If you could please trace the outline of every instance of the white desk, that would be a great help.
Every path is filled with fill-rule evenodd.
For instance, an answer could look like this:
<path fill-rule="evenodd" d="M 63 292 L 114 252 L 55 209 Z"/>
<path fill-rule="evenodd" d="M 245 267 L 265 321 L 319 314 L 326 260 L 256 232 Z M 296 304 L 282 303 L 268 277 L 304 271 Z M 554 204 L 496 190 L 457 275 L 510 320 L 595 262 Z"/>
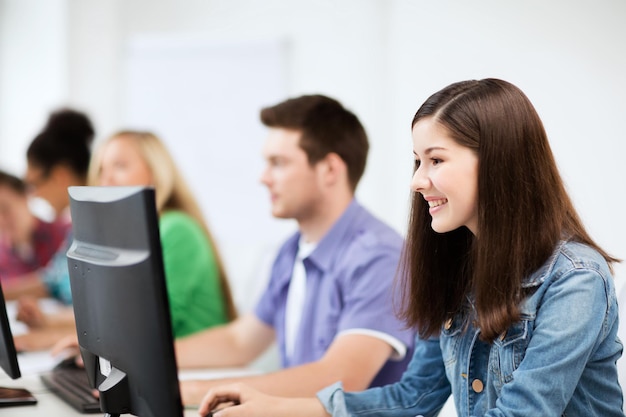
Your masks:
<path fill-rule="evenodd" d="M 21 406 L 6 408 L 0 408 L 0 416 L 23 417 L 33 417 L 38 416 L 57 417 L 100 416 L 100 414 L 81 414 L 47 389 L 41 382 L 38 374 L 26 375 L 17 380 L 10 380 L 3 372 L 0 381 L 0 386 L 25 388 L 32 392 L 39 402 L 35 405 Z M 456 414 L 451 397 L 440 414 L 440 417 L 449 417 L 456 416 Z M 200 372 L 196 375 L 194 372 L 184 373 L 179 377 L 182 379 L 196 377 L 211 377 L 210 371 L 206 372 Z M 220 376 L 231 376 L 244 375 L 247 370 L 231 370 Z M 193 409 L 184 409 L 184 417 L 198 417 L 197 410 Z"/>
<path fill-rule="evenodd" d="M 18 355 L 18 360 L 22 377 L 16 380 L 12 380 L 0 368 L 0 387 L 14 387 L 27 389 L 35 396 L 38 401 L 37 405 L 30 405 L 6 407 L 0 407 L 0 416 L 20 417 L 25 416 L 69 417 L 80 416 L 98 416 L 102 414 L 84 414 L 80 413 L 43 385 L 39 375 L 45 372 L 49 372 L 61 359 L 53 358 L 48 351 L 23 353 Z M 232 369 L 185 371 L 180 373 L 179 380 L 190 379 L 210 379 L 241 376 L 255 374 L 261 372 L 253 368 L 245 368 L 243 369 Z M 15 319 L 17 306 L 14 301 L 8 301 L 6 306 L 11 328 L 13 335 L 23 334 L 27 331 L 27 327 Z M 53 312 L 58 309 L 58 303 L 51 300 L 43 300 L 40 305 L 45 312 Z M 184 417 L 198 416 L 197 409 L 189 408 L 184 411 Z"/>
<path fill-rule="evenodd" d="M 20 417 L 25 416 L 69 417 L 80 416 L 98 416 L 102 414 L 81 414 L 42 384 L 40 377 L 41 373 L 50 371 L 60 360 L 52 357 L 47 351 L 37 352 L 22 353 L 18 355 L 18 360 L 22 377 L 16 380 L 12 380 L 0 368 L 0 387 L 14 387 L 27 389 L 35 396 L 38 401 L 37 405 L 30 405 L 6 407 L 0 407 L 0 416 Z M 202 371 L 182 373 L 179 379 L 192 378 L 203 379 L 218 378 L 222 376 L 234 376 L 250 374 L 250 371 L 233 369 L 222 372 Z M 27 327 L 15 319 L 17 306 L 14 301 L 7 301 L 6 307 L 13 335 L 23 334 L 27 331 Z M 58 303 L 51 300 L 42 300 L 40 304 L 43 310 L 47 312 L 53 312 L 58 310 Z M 184 417 L 198 416 L 196 409 L 185 409 Z"/>
<path fill-rule="evenodd" d="M 22 367 L 22 377 L 16 380 L 10 379 L 4 372 L 0 370 L 0 386 L 5 387 L 12 387 L 25 388 L 32 392 L 38 401 L 37 405 L 31 405 L 8 407 L 4 407 L 0 408 L 0 416 L 23 417 L 33 417 L 37 416 L 56 417 L 98 416 L 102 414 L 84 414 L 80 413 L 44 386 L 40 379 L 41 367 L 45 366 L 46 356 L 45 352 L 31 354 L 20 354 L 19 359 L 21 369 Z M 197 417 L 197 410 L 189 408 L 184 411 L 184 417 Z M 233 375 L 242 374 L 245 370 L 232 370 Z M 210 370 L 197 375 L 200 377 L 210 375 Z M 188 377 L 195 376 L 192 372 Z"/>
<path fill-rule="evenodd" d="M 14 387 L 25 388 L 32 392 L 39 402 L 35 405 L 8 407 L 0 408 L 0 413 L 4 415 L 15 417 L 30 416 L 71 416 L 80 414 L 44 387 L 40 381 L 38 375 L 29 375 L 16 380 L 12 380 L 7 377 L 0 378 L 0 385 L 4 387 Z"/>
<path fill-rule="evenodd" d="M 103 414 L 82 414 L 73 408 L 60 398 L 43 386 L 38 375 L 29 375 L 13 381 L 8 378 L 0 378 L 0 385 L 6 387 L 16 387 L 25 388 L 32 392 L 39 402 L 35 405 L 30 405 L 0 408 L 0 415 L 4 416 L 19 417 L 33 417 L 37 416 L 56 417 L 74 417 L 99 416 Z M 198 417 L 197 410 L 193 409 L 185 409 L 184 414 L 185 417 Z"/>

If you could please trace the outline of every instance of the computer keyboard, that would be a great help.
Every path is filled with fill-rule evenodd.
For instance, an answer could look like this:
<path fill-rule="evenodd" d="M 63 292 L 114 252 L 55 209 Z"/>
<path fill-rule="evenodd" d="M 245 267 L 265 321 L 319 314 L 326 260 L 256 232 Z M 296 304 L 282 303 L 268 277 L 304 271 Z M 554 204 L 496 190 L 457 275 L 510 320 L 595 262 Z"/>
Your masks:
<path fill-rule="evenodd" d="M 86 370 L 78 368 L 72 368 L 56 367 L 49 373 L 40 376 L 45 386 L 81 413 L 101 413 L 99 400 L 92 395 L 92 389 L 89 383 Z"/>

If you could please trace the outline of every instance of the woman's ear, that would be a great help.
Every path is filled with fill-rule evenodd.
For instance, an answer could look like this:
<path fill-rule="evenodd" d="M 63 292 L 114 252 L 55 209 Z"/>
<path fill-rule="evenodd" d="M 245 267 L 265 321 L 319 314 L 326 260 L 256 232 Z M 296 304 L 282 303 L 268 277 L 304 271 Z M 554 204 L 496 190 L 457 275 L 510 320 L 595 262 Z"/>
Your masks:
<path fill-rule="evenodd" d="M 49 178 L 56 183 L 64 187 L 68 184 L 74 184 L 76 175 L 73 171 L 68 165 L 62 163 L 54 166 L 50 171 Z"/>

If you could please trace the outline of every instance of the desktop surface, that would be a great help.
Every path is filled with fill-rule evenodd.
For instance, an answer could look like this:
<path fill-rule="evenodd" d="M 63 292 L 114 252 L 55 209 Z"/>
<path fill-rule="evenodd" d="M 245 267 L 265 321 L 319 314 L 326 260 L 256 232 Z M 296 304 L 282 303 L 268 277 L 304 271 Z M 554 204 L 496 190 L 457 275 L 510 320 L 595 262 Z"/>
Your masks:
<path fill-rule="evenodd" d="M 20 388 L 24 388 L 30 391 L 38 401 L 36 405 L 23 405 L 0 408 L 0 416 L 23 417 L 45 416 L 50 417 L 98 416 L 104 414 L 84 414 L 79 412 L 46 386 L 41 379 L 42 375 L 49 374 L 55 365 L 61 360 L 53 357 L 48 351 L 18 353 L 19 366 L 22 374 L 21 378 L 14 380 L 0 370 L 0 386 Z M 15 319 L 17 308 L 15 301 L 8 301 L 6 308 L 13 334 L 22 334 L 27 331 L 26 327 Z M 216 373 L 209 371 L 196 371 L 186 377 L 201 378 L 209 378 L 213 375 L 220 376 L 230 376 L 223 370 Z M 53 311 L 54 305 L 48 300 L 44 300 L 39 304 L 47 311 Z M 184 417 L 197 416 L 197 409 L 189 408 L 184 410 Z M 234 369 L 230 371 L 234 374 L 245 371 Z M 181 379 L 185 379 L 184 372 Z"/>
<path fill-rule="evenodd" d="M 79 412 L 51 391 L 41 382 L 39 374 L 28 374 L 17 380 L 13 380 L 4 376 L 0 378 L 0 384 L 7 387 L 16 387 L 25 388 L 32 392 L 39 402 L 33 405 L 18 406 L 1 408 L 0 414 L 15 417 L 33 417 L 37 416 L 58 417 L 93 416 L 99 414 L 83 414 Z M 189 408 L 184 410 L 184 417 L 197 417 L 198 414 L 196 409 Z M 22 358 L 22 354 L 20 354 L 20 361 Z"/>
<path fill-rule="evenodd" d="M 38 401 L 37 405 L 29 405 L 0 408 L 0 415 L 5 415 L 13 417 L 33 417 L 37 416 L 56 417 L 97 416 L 104 414 L 87 414 L 81 413 L 71 406 L 43 383 L 41 379 L 42 375 L 49 374 L 54 364 L 58 363 L 58 359 L 54 359 L 46 350 L 36 352 L 26 352 L 18 354 L 18 359 L 22 374 L 21 379 L 13 380 L 4 373 L 0 374 L 0 386 L 21 388 L 25 388 L 32 392 Z M 208 379 L 233 377 L 258 374 L 260 370 L 249 368 L 222 368 L 218 369 L 204 369 L 180 371 L 178 380 L 195 379 Z M 197 408 L 184 408 L 184 417 L 198 417 Z"/>

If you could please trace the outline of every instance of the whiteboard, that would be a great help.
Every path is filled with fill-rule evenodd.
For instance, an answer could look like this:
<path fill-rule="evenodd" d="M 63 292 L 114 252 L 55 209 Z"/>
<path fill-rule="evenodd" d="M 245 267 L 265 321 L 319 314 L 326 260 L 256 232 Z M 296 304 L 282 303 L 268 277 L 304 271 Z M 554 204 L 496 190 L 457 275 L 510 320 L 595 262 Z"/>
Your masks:
<path fill-rule="evenodd" d="M 258 276 L 264 275 L 276 247 L 295 227 L 294 222 L 272 219 L 268 192 L 259 180 L 264 164 L 261 153 L 267 129 L 259 122 L 259 110 L 286 99 L 287 83 L 287 44 L 279 40 L 223 43 L 199 39 L 185 39 L 160 36 L 139 36 L 131 39 L 127 46 L 125 64 L 125 93 L 123 115 L 126 124 L 120 127 L 154 131 L 164 141 L 198 200 L 221 251 L 234 286 L 236 302 L 250 308 L 250 284 L 256 282 L 257 294 L 265 281 Z"/>

